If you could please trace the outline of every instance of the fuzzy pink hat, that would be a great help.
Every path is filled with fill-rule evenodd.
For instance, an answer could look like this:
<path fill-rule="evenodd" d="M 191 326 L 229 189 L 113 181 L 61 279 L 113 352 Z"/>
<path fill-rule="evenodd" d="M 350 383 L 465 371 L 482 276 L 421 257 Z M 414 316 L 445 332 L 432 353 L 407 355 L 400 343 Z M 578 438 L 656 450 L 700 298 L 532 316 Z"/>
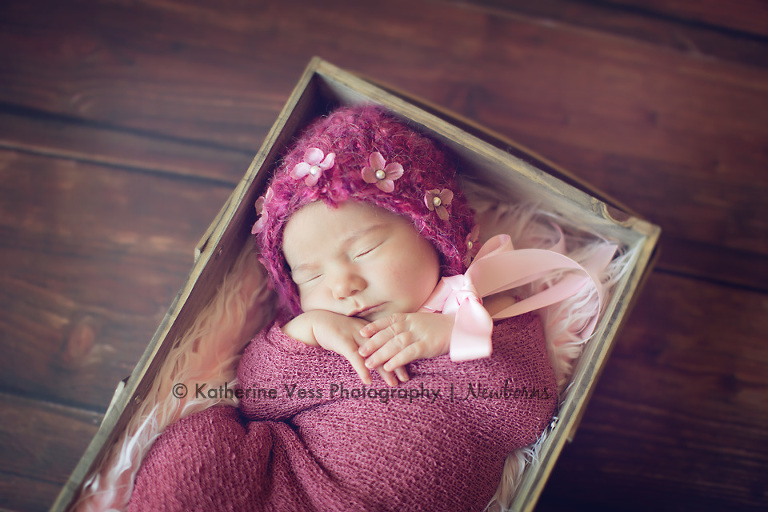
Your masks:
<path fill-rule="evenodd" d="M 460 189 L 455 170 L 446 153 L 438 148 L 435 142 L 419 133 L 380 108 L 372 106 L 342 107 L 314 122 L 303 132 L 279 165 L 265 194 L 256 201 L 256 210 L 261 215 L 251 230 L 258 238 L 261 260 L 269 272 L 273 285 L 289 315 L 301 313 L 298 292 L 282 252 L 283 233 L 286 222 L 294 213 L 307 204 L 320 200 L 332 207 L 349 200 L 369 203 L 408 218 L 422 235 L 433 244 L 440 256 L 442 275 L 447 276 L 463 273 L 469 260 L 473 222 L 473 213 Z"/>

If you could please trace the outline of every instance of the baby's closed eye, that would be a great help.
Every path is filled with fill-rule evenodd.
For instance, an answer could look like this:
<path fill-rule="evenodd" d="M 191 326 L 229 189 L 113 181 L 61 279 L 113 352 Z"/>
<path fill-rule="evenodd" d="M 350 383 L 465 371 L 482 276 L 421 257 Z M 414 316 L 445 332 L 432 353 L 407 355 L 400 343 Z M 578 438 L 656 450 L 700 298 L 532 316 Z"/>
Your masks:
<path fill-rule="evenodd" d="M 376 243 L 375 245 L 371 246 L 366 246 L 366 248 L 359 251 L 357 253 L 354 257 L 354 259 L 358 259 L 368 255 L 375 251 L 381 244 L 382 243 Z"/>
<path fill-rule="evenodd" d="M 318 280 L 322 277 L 322 274 L 318 274 L 308 278 L 303 281 L 305 283 L 309 283 Z"/>
<path fill-rule="evenodd" d="M 310 284 L 319 280 L 323 275 L 322 273 L 318 272 L 299 272 L 297 273 L 293 273 L 292 276 L 294 283 L 300 286 L 303 285 Z"/>

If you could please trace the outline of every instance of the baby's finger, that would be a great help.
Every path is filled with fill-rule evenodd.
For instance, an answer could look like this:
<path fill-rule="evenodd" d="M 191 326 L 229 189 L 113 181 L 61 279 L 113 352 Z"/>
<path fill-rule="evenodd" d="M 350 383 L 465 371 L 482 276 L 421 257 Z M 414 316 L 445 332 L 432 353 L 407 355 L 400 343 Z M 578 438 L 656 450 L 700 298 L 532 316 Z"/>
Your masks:
<path fill-rule="evenodd" d="M 390 371 L 384 370 L 382 366 L 376 369 L 388 386 L 393 387 L 398 384 L 398 380 L 394 373 Z"/>
<path fill-rule="evenodd" d="M 402 366 L 395 369 L 395 373 L 400 382 L 407 382 L 410 378 L 408 373 L 405 367 L 403 366 Z"/>
<path fill-rule="evenodd" d="M 407 364 L 415 360 L 423 358 L 423 354 L 419 344 L 412 344 L 398 352 L 383 365 L 383 369 L 387 371 L 393 371 L 397 372 L 398 369 L 402 368 Z"/>
<path fill-rule="evenodd" d="M 377 350 L 365 360 L 365 366 L 369 368 L 375 368 L 383 364 L 388 361 L 412 342 L 412 334 L 409 332 L 404 332 L 395 336 Z M 386 368 L 390 371 L 397 367 L 403 365 L 397 365 Z"/>
<path fill-rule="evenodd" d="M 394 331 L 403 331 L 402 324 L 407 317 L 407 315 L 400 313 L 396 313 L 376 320 L 366 325 L 361 329 L 360 334 L 365 337 L 371 337 L 384 330 L 389 328 Z"/>
<path fill-rule="evenodd" d="M 378 330 L 373 323 L 370 323 L 365 326 L 359 331 L 360 335 L 364 337 L 365 338 L 369 338 L 371 337 L 378 332 Z"/>
<path fill-rule="evenodd" d="M 358 350 L 359 354 L 363 357 L 368 357 L 379 349 L 392 339 L 393 333 L 388 329 L 383 331 L 379 331 L 364 343 Z"/>
<path fill-rule="evenodd" d="M 370 370 L 365 366 L 364 361 L 357 353 L 353 351 L 352 353 L 345 356 L 348 360 L 364 384 L 369 385 L 372 383 L 371 375 L 370 374 Z"/>
<path fill-rule="evenodd" d="M 364 337 L 369 338 L 387 327 L 392 323 L 390 317 L 385 317 L 374 321 L 367 324 L 360 330 L 360 334 Z"/>
<path fill-rule="evenodd" d="M 399 314 L 395 314 L 390 316 L 382 318 L 370 323 L 361 329 L 360 335 L 369 334 L 369 341 L 364 344 L 359 351 L 363 357 L 368 357 L 395 338 L 401 336 L 409 330 L 403 321 L 405 316 Z"/>

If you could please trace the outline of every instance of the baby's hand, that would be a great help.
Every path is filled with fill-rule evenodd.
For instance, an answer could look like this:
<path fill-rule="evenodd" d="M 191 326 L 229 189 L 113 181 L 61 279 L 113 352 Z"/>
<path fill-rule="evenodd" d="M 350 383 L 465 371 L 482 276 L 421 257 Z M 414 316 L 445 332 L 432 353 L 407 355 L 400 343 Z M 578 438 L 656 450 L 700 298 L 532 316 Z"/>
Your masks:
<path fill-rule="evenodd" d="M 365 338 L 371 338 L 359 349 L 359 354 L 366 358 L 365 367 L 376 368 L 383 364 L 383 370 L 394 371 L 415 360 L 435 357 L 448 353 L 455 316 L 442 314 L 415 312 L 417 313 L 396 314 L 380 319 L 366 325 L 359 333 Z"/>
<path fill-rule="evenodd" d="M 359 318 L 346 316 L 323 310 L 314 310 L 303 313 L 290 321 L 283 327 L 283 331 L 288 335 L 309 345 L 316 345 L 339 354 L 347 359 L 365 384 L 371 384 L 370 370 L 364 365 L 363 357 L 358 353 L 358 347 L 367 340 L 360 335 L 360 329 L 366 325 L 365 321 Z M 397 380 L 391 371 L 387 371 L 382 368 L 378 368 L 379 373 L 388 385 L 393 386 L 397 384 Z"/>

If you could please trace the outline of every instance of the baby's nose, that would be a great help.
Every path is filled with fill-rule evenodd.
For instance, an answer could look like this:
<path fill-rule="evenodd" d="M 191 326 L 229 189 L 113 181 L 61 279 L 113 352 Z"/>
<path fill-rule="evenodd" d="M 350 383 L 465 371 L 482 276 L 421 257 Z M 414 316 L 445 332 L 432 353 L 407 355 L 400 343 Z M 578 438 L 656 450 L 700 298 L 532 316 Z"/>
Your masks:
<path fill-rule="evenodd" d="M 350 269 L 341 269 L 334 277 L 331 287 L 334 298 L 339 299 L 343 299 L 354 295 L 365 289 L 366 285 L 366 282 L 364 278 Z"/>

